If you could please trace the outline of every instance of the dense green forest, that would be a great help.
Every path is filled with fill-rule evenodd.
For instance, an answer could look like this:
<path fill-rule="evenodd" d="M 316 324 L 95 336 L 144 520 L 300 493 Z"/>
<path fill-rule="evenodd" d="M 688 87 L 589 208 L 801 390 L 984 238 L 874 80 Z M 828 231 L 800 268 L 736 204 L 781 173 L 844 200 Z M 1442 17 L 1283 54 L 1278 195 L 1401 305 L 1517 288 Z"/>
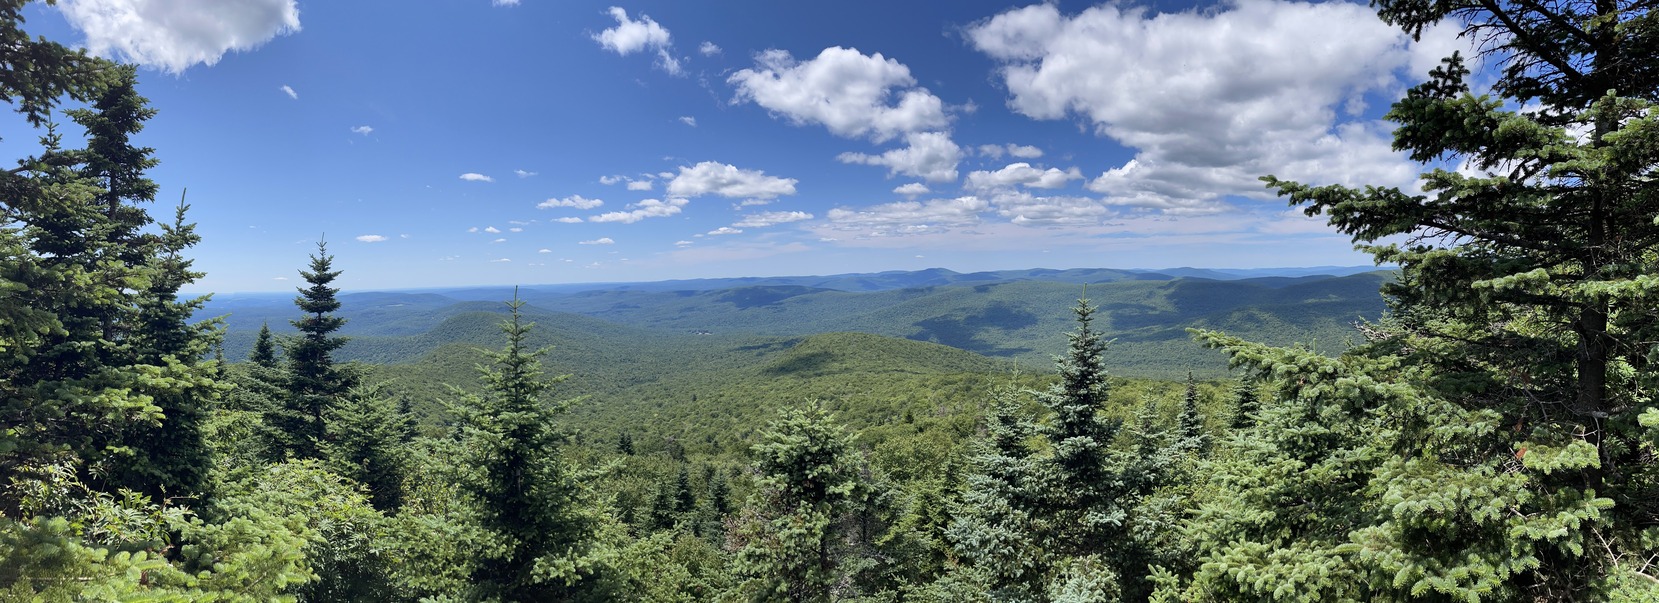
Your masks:
<path fill-rule="evenodd" d="M 1344 276 L 1258 277 L 1226 280 L 1107 270 L 1010 271 L 942 277 L 937 270 L 883 274 L 882 279 L 846 277 L 820 284 L 859 290 L 787 284 L 710 283 L 707 289 L 651 289 L 656 283 L 522 288 L 525 314 L 548 326 L 557 364 L 593 380 L 616 366 L 593 358 L 621 354 L 658 366 L 701 362 L 758 344 L 761 338 L 791 339 L 828 332 L 861 332 L 938 343 L 1017 363 L 1027 370 L 1048 370 L 1052 355 L 1064 350 L 1069 319 L 1060 311 L 1084 292 L 1100 309 L 1096 322 L 1114 343 L 1108 365 L 1115 374 L 1180 380 L 1190 370 L 1207 379 L 1227 376 L 1225 355 L 1193 345 L 1186 328 L 1221 330 L 1276 346 L 1302 342 L 1325 352 L 1340 352 L 1360 339 L 1352 323 L 1380 318 L 1384 303 L 1377 290 L 1390 276 L 1382 271 Z M 385 365 L 421 361 L 449 343 L 485 346 L 493 341 L 502 301 L 515 295 L 511 288 L 476 288 L 465 290 L 342 293 L 340 315 L 348 320 L 340 332 L 350 337 L 338 358 Z M 225 354 L 233 359 L 247 356 L 261 327 L 281 336 L 291 334 L 292 301 L 265 293 L 210 300 L 202 310 L 207 316 L 226 316 Z"/>
<path fill-rule="evenodd" d="M 1451 56 L 1392 107 L 1396 147 L 1430 168 L 1423 193 L 1263 180 L 1310 215 L 1321 215 L 1399 273 L 1357 276 L 1380 288 L 1388 311 L 1338 345 L 1268 345 L 1236 332 L 1261 316 L 1191 330 L 1179 345 L 1221 352 L 1241 379 L 1187 376 L 1186 351 L 1163 358 L 1162 379 L 1113 375 L 1107 368 L 1138 329 L 1171 350 L 1170 316 L 1218 316 L 1208 308 L 1177 308 L 1182 281 L 1121 281 L 1144 298 L 1143 323 L 1067 283 L 842 289 L 795 284 L 600 294 L 580 313 L 535 310 L 529 302 L 577 309 L 567 292 L 517 294 L 388 336 L 350 360 L 340 266 L 320 240 L 291 306 L 242 344 L 227 349 L 223 324 L 180 293 L 199 277 L 187 255 L 198 240 L 182 200 L 163 221 L 153 218 L 155 151 L 133 141 L 153 112 L 135 86 L 135 71 L 22 32 L 22 0 L 0 1 L 0 96 L 25 118 L 42 149 L 0 174 L 4 213 L 0 246 L 0 599 L 23 601 L 137 600 L 474 601 L 1651 601 L 1659 599 L 1659 361 L 1659 20 L 1645 3 L 1376 1 L 1380 17 L 1410 33 L 1449 17 L 1486 42 L 1491 92 L 1474 93 L 1464 57 Z M 975 339 L 969 305 L 927 315 L 900 297 L 941 304 L 978 293 L 989 304 L 1041 290 L 1052 307 L 1019 326 L 1069 324 L 1059 355 L 1038 371 L 1004 340 Z M 724 330 L 747 308 L 806 320 L 830 302 L 868 304 L 846 324 L 810 321 L 800 332 L 681 334 L 640 345 L 642 328 Z M 703 295 L 731 306 L 682 323 L 672 299 Z M 928 315 L 964 319 L 923 334 Z M 1156 347 L 1141 347 L 1134 366 L 1156 366 Z M 1325 300 L 1285 285 L 1286 300 Z M 72 122 L 85 138 L 65 138 L 59 120 Z"/>

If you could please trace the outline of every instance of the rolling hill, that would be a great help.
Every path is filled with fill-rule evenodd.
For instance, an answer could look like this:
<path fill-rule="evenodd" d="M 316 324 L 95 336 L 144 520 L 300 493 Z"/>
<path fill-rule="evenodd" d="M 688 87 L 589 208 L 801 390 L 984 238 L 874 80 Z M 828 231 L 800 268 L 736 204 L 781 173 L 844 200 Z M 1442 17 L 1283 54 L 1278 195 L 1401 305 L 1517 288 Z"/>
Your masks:
<path fill-rule="evenodd" d="M 658 374 L 678 361 L 676 354 L 703 354 L 705 347 L 723 342 L 775 341 L 824 333 L 864 333 L 934 343 L 1043 370 L 1063 347 L 1073 319 L 1069 309 L 1084 292 L 1099 309 L 1097 325 L 1114 339 L 1109 357 L 1112 370 L 1125 375 L 1178 379 L 1191 370 L 1208 377 L 1225 372 L 1222 356 L 1192 344 L 1186 328 L 1218 329 L 1273 344 L 1305 343 L 1330 352 L 1347 348 L 1355 320 L 1376 318 L 1383 309 L 1377 290 L 1389 274 L 1369 272 L 1344 276 L 1274 276 L 1222 279 L 1100 269 L 1096 270 L 1033 270 L 967 274 L 938 270 L 903 273 L 699 281 L 695 283 L 742 284 L 719 288 L 673 288 L 666 282 L 584 288 L 570 285 L 519 288 L 528 309 L 562 344 Z M 448 291 L 347 293 L 340 295 L 347 324 L 341 332 L 353 338 L 340 357 L 378 364 L 418 362 L 436 350 L 494 346 L 499 338 L 493 326 L 513 291 L 507 287 Z M 226 316 L 226 357 L 245 358 L 259 325 L 267 323 L 278 333 L 293 332 L 286 322 L 298 314 L 287 295 L 215 297 L 203 314 Z M 620 350 L 657 349 L 663 353 L 624 355 Z"/>

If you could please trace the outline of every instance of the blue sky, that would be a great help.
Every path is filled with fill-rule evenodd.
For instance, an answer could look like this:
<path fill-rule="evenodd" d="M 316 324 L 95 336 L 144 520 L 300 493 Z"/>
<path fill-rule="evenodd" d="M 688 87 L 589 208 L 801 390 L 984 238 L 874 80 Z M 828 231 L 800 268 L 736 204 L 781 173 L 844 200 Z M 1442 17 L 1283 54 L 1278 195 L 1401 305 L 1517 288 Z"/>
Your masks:
<path fill-rule="evenodd" d="M 465 0 L 433 2 L 246 0 L 63 0 L 28 12 L 30 31 L 141 65 L 141 90 L 159 111 L 139 140 L 156 149 L 161 211 L 186 188 L 203 243 L 194 251 L 203 291 L 290 290 L 319 237 L 326 236 L 347 290 L 833 273 L 944 267 L 960 271 L 1040 267 L 1263 267 L 1369 263 L 1346 239 L 1269 195 L 1254 178 L 1269 173 L 1313 182 L 1413 186 L 1420 169 L 1389 149 L 1386 105 L 1459 44 L 1450 30 L 1433 29 L 1417 44 L 1382 23 L 1364 5 L 1253 0 L 1220 4 L 1014 4 L 983 2 L 612 2 Z M 21 156 L 19 128 L 9 127 L 0 151 Z"/>

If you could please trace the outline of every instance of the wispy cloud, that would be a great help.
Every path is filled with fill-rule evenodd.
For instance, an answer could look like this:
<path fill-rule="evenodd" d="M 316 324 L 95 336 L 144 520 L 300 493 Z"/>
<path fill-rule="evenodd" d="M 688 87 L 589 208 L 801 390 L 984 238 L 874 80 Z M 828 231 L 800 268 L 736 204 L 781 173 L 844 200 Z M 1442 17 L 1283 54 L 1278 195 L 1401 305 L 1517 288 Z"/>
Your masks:
<path fill-rule="evenodd" d="M 464 173 L 459 176 L 459 179 L 466 181 L 479 182 L 493 182 L 493 178 L 483 174 L 468 172 L 470 173 Z"/>
<path fill-rule="evenodd" d="M 538 172 L 524 170 L 522 169 L 518 169 L 514 171 L 515 175 L 521 178 L 526 178 L 538 175 Z"/>
<path fill-rule="evenodd" d="M 682 116 L 677 119 L 684 124 L 693 127 L 697 127 L 697 121 L 695 117 L 691 116 Z"/>
<path fill-rule="evenodd" d="M 355 237 L 356 240 L 367 243 L 373 243 L 382 242 L 388 240 L 388 237 L 376 234 L 368 234 Z"/>
<path fill-rule="evenodd" d="M 545 209 L 563 207 L 567 207 L 586 210 L 595 208 L 603 205 L 604 201 L 597 199 L 589 199 L 579 195 L 573 195 L 563 198 L 550 198 L 538 204 L 536 208 Z"/>
<path fill-rule="evenodd" d="M 365 125 L 351 127 L 350 131 L 357 134 L 364 135 L 370 135 L 374 130 L 371 126 Z"/>
<path fill-rule="evenodd" d="M 666 200 L 648 199 L 627 206 L 629 211 L 615 211 L 589 217 L 590 222 L 611 222 L 634 223 L 647 218 L 664 217 L 679 214 L 688 201 L 682 198 L 671 198 Z"/>
<path fill-rule="evenodd" d="M 292 99 L 297 100 L 298 96 L 297 92 L 291 87 L 287 85 L 282 85 L 279 89 L 286 94 Z"/>
<path fill-rule="evenodd" d="M 765 212 L 745 216 L 739 221 L 732 225 L 738 228 L 757 228 L 812 219 L 814 215 L 801 211 L 778 211 L 774 212 Z"/>
<path fill-rule="evenodd" d="M 615 244 L 614 240 L 608 237 L 602 237 L 597 239 L 585 241 L 581 241 L 577 244 L 584 245 L 610 245 Z"/>

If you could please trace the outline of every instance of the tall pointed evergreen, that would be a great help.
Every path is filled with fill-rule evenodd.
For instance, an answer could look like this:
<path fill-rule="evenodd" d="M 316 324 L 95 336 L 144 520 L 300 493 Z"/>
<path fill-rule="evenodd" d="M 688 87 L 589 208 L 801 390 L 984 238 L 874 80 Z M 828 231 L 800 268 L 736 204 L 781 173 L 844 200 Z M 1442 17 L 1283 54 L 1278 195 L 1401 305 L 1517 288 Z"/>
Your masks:
<path fill-rule="evenodd" d="M 345 324 L 345 319 L 332 314 L 342 306 L 335 296 L 340 289 L 329 286 L 341 273 L 332 267 L 333 257 L 327 253 L 326 242 L 319 240 L 317 252 L 311 256 L 310 269 L 299 272 L 310 286 L 300 289 L 294 304 L 307 315 L 291 322 L 301 333 L 286 348 L 285 398 L 270 422 L 280 431 L 282 452 L 297 458 L 321 458 L 320 444 L 326 436 L 325 424 L 330 408 L 355 385 L 355 377 L 334 362 L 333 353 L 346 343 L 347 339 L 334 333 Z"/>
<path fill-rule="evenodd" d="M 1204 431 L 1204 418 L 1199 405 L 1200 400 L 1197 383 L 1190 371 L 1187 377 L 1180 413 L 1177 417 L 1176 436 L 1179 440 L 1179 446 L 1191 453 L 1198 453 L 1207 450 L 1209 443 L 1208 435 Z"/>
<path fill-rule="evenodd" d="M 1049 524 L 1051 541 L 1059 553 L 1078 554 L 1098 549 L 1114 527 L 1121 524 L 1123 511 L 1117 504 L 1116 478 L 1108 450 L 1122 423 L 1104 414 L 1109 397 L 1109 382 L 1104 364 L 1106 343 L 1101 333 L 1093 329 L 1092 320 L 1095 309 L 1085 297 L 1073 309 L 1078 329 L 1068 335 L 1069 345 L 1066 354 L 1055 358 L 1060 381 L 1037 396 L 1037 401 L 1052 413 L 1052 419 L 1038 430 L 1053 451 L 1040 467 L 1045 484 L 1043 494 L 1036 499 L 1037 512 Z"/>
<path fill-rule="evenodd" d="M 576 470 L 561 456 L 567 437 L 555 420 L 577 400 L 551 401 L 547 395 L 568 376 L 543 378 L 539 359 L 547 351 L 528 348 L 527 336 L 534 324 L 524 321 L 521 310 L 524 303 L 516 296 L 508 305 L 511 314 L 500 326 L 508 341 L 502 350 L 488 353 L 492 364 L 479 367 L 485 389 L 481 394 L 463 396 L 454 406 L 461 422 L 466 455 L 462 462 L 471 469 L 463 486 L 475 509 L 478 524 L 491 538 L 472 571 L 476 597 L 487 600 L 518 601 L 574 600 L 592 594 L 594 566 L 586 560 L 594 544 L 597 521 Z"/>
<path fill-rule="evenodd" d="M 1068 335 L 1068 352 L 1055 358 L 1059 381 L 1034 397 L 1051 415 L 1041 424 L 1016 415 L 1012 403 L 1000 400 L 992 409 L 989 440 L 979 445 L 957 519 L 948 532 L 957 550 L 970 565 L 946 581 L 963 583 L 978 598 L 1021 600 L 1066 597 L 1079 601 L 1112 600 L 1120 593 L 1119 577 L 1128 567 L 1136 577 L 1144 573 L 1144 561 L 1122 545 L 1131 500 L 1121 463 L 1109 449 L 1122 424 L 1105 414 L 1110 385 L 1104 364 L 1106 341 L 1091 323 L 1095 309 L 1084 297 L 1073 309 L 1078 329 Z M 1044 440 L 1046 455 L 1033 452 L 1027 440 L 1034 435 Z"/>
<path fill-rule="evenodd" d="M 263 368 L 272 369 L 277 368 L 277 361 L 272 333 L 269 328 L 268 323 L 264 323 L 258 333 L 250 356 L 249 361 Z"/>
<path fill-rule="evenodd" d="M 110 485 L 146 493 L 159 500 L 168 496 L 189 496 L 203 491 L 212 462 L 210 449 L 204 438 L 204 424 L 219 390 L 214 381 L 218 374 L 217 363 L 208 362 L 207 355 L 220 338 L 215 319 L 191 323 L 191 317 L 207 302 L 207 296 L 181 300 L 178 290 L 203 274 L 190 269 L 192 262 L 181 254 L 201 240 L 185 217 L 189 207 L 181 201 L 172 223 L 163 225 L 150 253 L 148 286 L 138 294 L 136 323 L 132 338 L 136 360 L 143 365 L 174 367 L 189 377 L 174 381 L 172 386 L 150 394 L 161 415 L 158 422 L 132 425 L 122 437 L 134 456 L 118 464 L 110 474 Z"/>
<path fill-rule="evenodd" d="M 1231 427 L 1236 430 L 1247 429 L 1255 424 L 1257 416 L 1261 409 L 1261 404 L 1257 384 L 1249 379 L 1240 379 L 1235 386 L 1232 393 L 1233 403 L 1233 416 Z"/>

